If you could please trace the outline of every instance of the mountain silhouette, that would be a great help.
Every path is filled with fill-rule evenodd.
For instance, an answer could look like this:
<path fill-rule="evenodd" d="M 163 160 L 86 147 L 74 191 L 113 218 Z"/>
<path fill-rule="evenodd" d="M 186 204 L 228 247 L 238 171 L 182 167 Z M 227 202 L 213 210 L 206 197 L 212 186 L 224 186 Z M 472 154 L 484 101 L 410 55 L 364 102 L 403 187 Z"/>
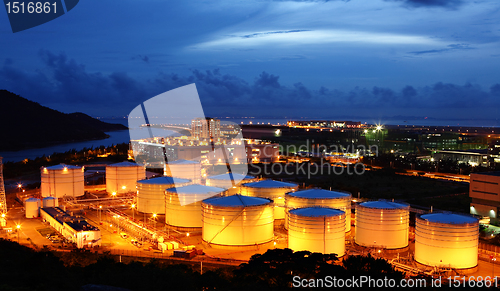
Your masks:
<path fill-rule="evenodd" d="M 103 139 L 109 137 L 104 131 L 124 130 L 128 129 L 123 125 L 106 123 L 93 118 L 83 113 L 76 113 L 66 114 L 46 107 L 5 90 L 0 90 L 0 151 L 8 151 L 49 146 L 54 144 L 97 139 Z"/>

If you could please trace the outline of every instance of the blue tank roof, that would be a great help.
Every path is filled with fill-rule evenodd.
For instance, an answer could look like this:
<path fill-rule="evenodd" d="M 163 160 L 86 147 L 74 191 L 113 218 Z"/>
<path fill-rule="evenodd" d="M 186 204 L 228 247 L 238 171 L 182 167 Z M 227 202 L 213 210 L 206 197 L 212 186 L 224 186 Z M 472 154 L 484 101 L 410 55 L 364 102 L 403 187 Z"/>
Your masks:
<path fill-rule="evenodd" d="M 243 180 L 254 179 L 255 177 L 248 175 L 244 175 L 236 173 L 232 173 L 233 179 L 233 180 L 237 180 L 239 181 Z M 223 180 L 232 180 L 230 179 L 230 175 L 229 173 L 225 173 L 225 174 L 216 175 L 207 177 L 208 179 Z"/>
<path fill-rule="evenodd" d="M 175 192 L 179 194 L 211 194 L 215 195 L 225 191 L 225 189 L 221 188 L 208 186 L 197 184 L 191 184 L 193 185 L 189 185 L 180 187 L 175 187 L 167 189 L 167 191 L 171 192 Z"/>
<path fill-rule="evenodd" d="M 431 213 L 429 214 L 425 214 L 420 216 L 420 218 L 431 222 L 449 224 L 472 224 L 480 222 L 477 218 L 470 216 L 451 213 Z"/>
<path fill-rule="evenodd" d="M 214 197 L 203 200 L 203 203 L 216 206 L 235 207 L 255 206 L 268 204 L 272 202 L 270 199 L 255 197 L 251 197 L 237 194 L 230 196 Z"/>
<path fill-rule="evenodd" d="M 311 217 L 329 217 L 341 215 L 344 215 L 345 213 L 344 211 L 337 209 L 330 208 L 324 207 L 310 207 L 306 208 L 299 208 L 288 211 L 292 214 L 300 216 Z"/>
<path fill-rule="evenodd" d="M 303 190 L 294 192 L 290 192 L 286 194 L 293 197 L 297 197 L 309 199 L 331 199 L 346 198 L 350 198 L 351 194 L 346 192 L 334 191 L 327 190 L 323 189 L 306 189 L 308 190 Z"/>
<path fill-rule="evenodd" d="M 122 162 L 109 165 L 106 166 L 108 167 L 140 167 L 140 165 L 138 165 L 138 164 L 126 161 Z"/>
<path fill-rule="evenodd" d="M 161 176 L 163 177 L 158 177 L 150 179 L 139 180 L 137 183 L 146 184 L 162 184 L 169 185 L 177 183 L 183 184 L 191 181 L 187 179 L 177 178 L 166 176 Z"/>
<path fill-rule="evenodd" d="M 64 164 L 58 164 L 60 165 L 56 165 L 47 167 L 44 167 L 49 170 L 63 170 L 64 168 L 71 169 L 80 169 L 81 171 L 82 167 L 80 166 L 76 166 Z"/>
<path fill-rule="evenodd" d="M 260 188 L 287 188 L 298 187 L 298 185 L 296 184 L 272 180 L 264 180 L 260 181 L 243 184 L 243 186 L 247 187 Z"/>
<path fill-rule="evenodd" d="M 170 161 L 166 164 L 182 165 L 187 164 L 200 164 L 200 162 L 198 161 L 194 161 L 190 160 L 180 159 L 181 160 Z"/>
<path fill-rule="evenodd" d="M 383 209 L 400 209 L 409 208 L 409 205 L 393 202 L 382 200 L 378 200 L 380 201 L 373 201 L 365 202 L 358 205 L 366 208 Z"/>

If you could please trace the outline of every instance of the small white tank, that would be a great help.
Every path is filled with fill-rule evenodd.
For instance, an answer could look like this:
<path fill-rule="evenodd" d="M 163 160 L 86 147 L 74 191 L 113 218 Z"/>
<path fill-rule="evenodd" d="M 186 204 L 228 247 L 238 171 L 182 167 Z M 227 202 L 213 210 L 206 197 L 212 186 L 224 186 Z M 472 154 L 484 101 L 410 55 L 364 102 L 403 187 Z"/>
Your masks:
<path fill-rule="evenodd" d="M 48 207 L 57 207 L 58 205 L 58 199 L 54 197 L 47 197 L 43 198 L 43 208 Z"/>
<path fill-rule="evenodd" d="M 323 207 L 312 207 L 308 208 L 300 208 L 289 210 L 288 248 L 294 251 L 304 251 L 317 252 L 325 254 L 335 253 L 340 257 L 345 254 L 345 212 L 341 210 Z"/>
<path fill-rule="evenodd" d="M 25 200 L 25 214 L 26 218 L 35 218 L 39 217 L 39 213 L 40 199 L 36 198 L 29 198 Z"/>

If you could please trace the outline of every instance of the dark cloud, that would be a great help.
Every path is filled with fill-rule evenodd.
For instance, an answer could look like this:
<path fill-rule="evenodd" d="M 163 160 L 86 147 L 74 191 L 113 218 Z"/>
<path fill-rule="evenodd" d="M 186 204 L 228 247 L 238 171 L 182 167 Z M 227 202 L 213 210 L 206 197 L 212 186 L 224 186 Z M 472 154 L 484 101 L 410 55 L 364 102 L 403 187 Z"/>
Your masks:
<path fill-rule="evenodd" d="M 293 60 L 297 60 L 306 59 L 306 57 L 302 55 L 292 55 L 290 56 L 285 56 L 280 58 L 280 60 L 286 60 L 284 61 Z"/>
<path fill-rule="evenodd" d="M 138 55 L 133 57 L 132 56 L 132 60 L 138 59 L 144 61 L 145 63 L 149 63 L 149 57 L 147 55 L 141 56 L 143 55 Z"/>
<path fill-rule="evenodd" d="M 245 35 L 240 36 L 238 37 L 245 38 L 250 38 L 263 36 L 267 35 L 278 34 L 283 34 L 294 33 L 310 31 L 311 30 L 285 30 L 281 31 L 276 31 L 266 32 L 256 33 Z"/>
<path fill-rule="evenodd" d="M 460 114 L 464 117 L 485 117 L 488 113 L 484 111 L 500 106 L 500 84 L 495 84 L 486 91 L 477 85 L 468 83 L 463 85 L 439 82 L 429 86 L 415 87 L 408 85 L 398 90 L 377 86 L 371 88 L 357 87 L 347 91 L 343 91 L 323 86 L 317 89 L 308 87 L 299 81 L 289 86 L 281 84 L 279 76 L 263 71 L 251 82 L 230 74 L 225 74 L 219 69 L 202 71 L 193 69 L 190 74 L 160 73 L 148 80 L 138 80 L 124 72 L 115 72 L 107 74 L 88 72 L 84 66 L 62 53 L 58 54 L 42 50 L 39 54 L 44 66 L 38 70 L 29 72 L 18 69 L 11 60 L 5 60 L 0 68 L 0 89 L 6 89 L 29 99 L 65 112 L 83 111 L 90 114 L 104 116 L 128 114 L 138 104 L 161 93 L 192 83 L 196 84 L 205 112 L 209 116 L 309 116 L 331 116 L 341 114 L 363 114 L 367 115 L 380 114 L 391 115 L 407 113 L 413 115 L 434 113 L 438 116 Z"/>
<path fill-rule="evenodd" d="M 472 47 L 471 47 L 467 44 L 451 44 L 446 47 L 446 48 L 430 50 L 420 51 L 408 52 L 411 54 L 415 55 L 434 54 L 442 53 L 459 50 L 467 50 L 476 49 Z"/>
<path fill-rule="evenodd" d="M 454 9 L 456 9 L 461 6 L 464 2 L 463 0 L 387 0 L 385 1 L 402 2 L 405 6 L 414 7 L 444 7 Z"/>

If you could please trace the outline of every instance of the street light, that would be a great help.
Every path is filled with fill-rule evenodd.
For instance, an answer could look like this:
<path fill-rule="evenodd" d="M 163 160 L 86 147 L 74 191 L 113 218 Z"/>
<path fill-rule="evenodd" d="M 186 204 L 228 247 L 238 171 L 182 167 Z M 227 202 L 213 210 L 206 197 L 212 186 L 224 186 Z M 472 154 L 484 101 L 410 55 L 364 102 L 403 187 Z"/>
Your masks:
<path fill-rule="evenodd" d="M 131 207 L 132 208 L 133 220 L 135 220 L 134 214 L 134 210 L 136 205 L 134 204 L 132 204 Z"/>
<path fill-rule="evenodd" d="M 99 210 L 98 208 L 99 216 L 99 220 L 100 224 L 102 224 L 101 220 L 102 206 L 103 205 L 99 205 Z"/>
<path fill-rule="evenodd" d="M 112 196 L 114 199 L 117 194 L 116 192 L 112 192 Z"/>
<path fill-rule="evenodd" d="M 156 231 L 156 220 L 157 214 L 155 213 L 153 213 L 154 225 L 154 231 Z"/>
<path fill-rule="evenodd" d="M 19 236 L 19 232 L 21 227 L 22 226 L 18 224 L 16 225 L 18 237 L 18 245 L 20 243 Z"/>

